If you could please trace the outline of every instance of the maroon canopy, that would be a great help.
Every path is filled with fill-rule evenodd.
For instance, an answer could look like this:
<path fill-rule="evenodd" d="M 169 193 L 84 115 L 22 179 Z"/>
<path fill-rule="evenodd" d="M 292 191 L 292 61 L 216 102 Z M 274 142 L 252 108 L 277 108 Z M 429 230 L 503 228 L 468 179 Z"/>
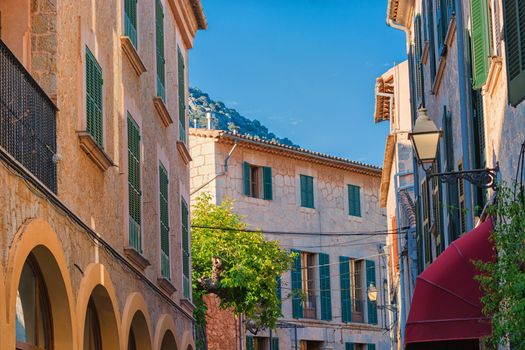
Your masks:
<path fill-rule="evenodd" d="M 472 262 L 477 260 L 488 261 L 493 261 L 495 254 L 493 243 L 489 239 L 493 226 L 490 217 L 485 222 L 455 241 L 418 277 L 405 330 L 405 344 L 427 342 L 474 339 L 490 335 L 491 327 L 489 320 L 483 315 L 480 299 L 482 295 L 479 283 L 473 278 L 479 273 Z"/>

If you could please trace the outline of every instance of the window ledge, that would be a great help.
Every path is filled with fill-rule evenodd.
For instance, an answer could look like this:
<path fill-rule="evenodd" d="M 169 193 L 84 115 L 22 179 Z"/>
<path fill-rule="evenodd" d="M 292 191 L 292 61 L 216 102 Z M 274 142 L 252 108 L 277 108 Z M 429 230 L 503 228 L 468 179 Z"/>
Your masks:
<path fill-rule="evenodd" d="M 102 171 L 106 171 L 109 167 L 115 165 L 111 159 L 97 143 L 93 137 L 89 132 L 85 131 L 76 131 L 80 141 L 80 146 L 82 149 L 88 156 Z"/>
<path fill-rule="evenodd" d="M 190 153 L 187 148 L 186 144 L 183 142 L 179 140 L 176 143 L 177 149 L 183 160 L 186 165 L 188 165 L 192 160 Z"/>
<path fill-rule="evenodd" d="M 429 42 L 427 41 L 425 41 L 422 53 L 421 59 L 422 63 L 426 65 L 428 61 L 429 55 Z"/>
<path fill-rule="evenodd" d="M 165 277 L 159 277 L 158 279 L 157 277 L 157 282 L 161 289 L 165 292 L 171 297 L 177 290 L 177 288 L 173 285 L 171 281 Z"/>
<path fill-rule="evenodd" d="M 483 88 L 483 93 L 488 95 L 492 97 L 495 91 L 496 86 L 499 79 L 502 68 L 502 58 L 498 56 L 491 56 L 490 59 L 490 65 L 485 86 Z"/>
<path fill-rule="evenodd" d="M 124 51 L 137 75 L 138 76 L 145 72 L 146 72 L 146 68 L 130 38 L 127 36 L 121 36 L 120 38 L 123 51 Z"/>
<path fill-rule="evenodd" d="M 141 271 L 144 271 L 147 267 L 151 265 L 149 261 L 139 252 L 134 248 L 129 246 L 124 248 L 124 253 L 127 258 L 138 267 L 139 267 Z"/>
<path fill-rule="evenodd" d="M 446 65 L 446 53 L 440 56 L 438 68 L 436 74 L 432 88 L 432 92 L 434 95 L 438 95 L 440 85 L 443 77 Z M 447 52 L 446 51 L 446 47 L 445 46 L 443 51 Z"/>
<path fill-rule="evenodd" d="M 153 97 L 153 101 L 155 108 L 157 111 L 165 127 L 168 127 L 171 123 L 172 125 L 173 121 L 162 98 L 158 96 L 154 96 L 156 97 Z"/>
<path fill-rule="evenodd" d="M 181 298 L 181 305 L 188 313 L 193 314 L 194 309 L 196 308 L 194 304 L 190 299 L 186 298 Z"/>

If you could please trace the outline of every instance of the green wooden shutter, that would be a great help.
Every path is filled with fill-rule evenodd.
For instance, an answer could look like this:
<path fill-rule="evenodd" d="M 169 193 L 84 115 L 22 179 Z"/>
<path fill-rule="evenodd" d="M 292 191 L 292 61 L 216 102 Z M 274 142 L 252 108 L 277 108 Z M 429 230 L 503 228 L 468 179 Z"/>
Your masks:
<path fill-rule="evenodd" d="M 190 269 L 190 248 L 189 225 L 189 214 L 188 207 L 184 199 L 181 199 L 181 220 L 182 232 L 183 266 L 183 294 L 185 298 L 190 299 L 191 297 L 191 292 Z"/>
<path fill-rule="evenodd" d="M 525 6 L 522 1 L 516 0 L 504 0 L 505 30 L 505 42 L 507 57 L 509 102 L 513 107 L 520 103 L 525 97 Z"/>
<path fill-rule="evenodd" d="M 246 350 L 254 350 L 254 345 L 253 336 L 246 336 Z"/>
<path fill-rule="evenodd" d="M 367 344 L 367 350 L 376 350 L 376 345 L 374 344 Z"/>
<path fill-rule="evenodd" d="M 186 99 L 185 76 L 185 67 L 184 58 L 179 47 L 178 50 L 178 86 L 179 108 L 179 139 L 184 142 L 186 142 Z"/>
<path fill-rule="evenodd" d="M 165 67 L 164 44 L 164 18 L 163 7 L 160 0 L 156 0 L 155 22 L 156 24 L 156 57 L 157 79 L 157 95 L 165 102 Z"/>
<path fill-rule="evenodd" d="M 159 193 L 160 209 L 161 251 L 161 275 L 166 278 L 170 279 L 170 264 L 169 258 L 170 254 L 169 245 L 169 214 L 168 175 L 166 170 L 161 163 L 159 166 Z"/>
<path fill-rule="evenodd" d="M 345 345 L 345 350 L 354 350 L 354 343 L 348 342 L 346 342 Z"/>
<path fill-rule="evenodd" d="M 302 290 L 302 277 L 301 256 L 301 252 L 297 250 L 292 250 L 295 254 L 291 273 L 292 291 L 292 310 L 293 318 L 303 318 Z"/>
<path fill-rule="evenodd" d="M 137 0 L 125 0 L 124 7 L 125 12 L 124 15 L 124 32 L 126 36 L 128 36 L 136 49 L 138 47 L 137 36 Z"/>
<path fill-rule="evenodd" d="M 250 183 L 251 185 L 250 172 L 250 164 L 247 162 L 243 162 L 243 177 L 244 191 L 244 195 L 249 196 L 251 196 L 251 188 Z"/>
<path fill-rule="evenodd" d="M 426 18 L 428 35 L 429 51 L 430 74 L 431 78 L 431 85 L 433 85 L 435 80 L 436 72 L 436 68 L 435 45 L 435 39 L 434 18 L 433 1 L 429 1 L 425 4 L 427 4 L 427 14 Z"/>
<path fill-rule="evenodd" d="M 340 277 L 341 306 L 342 322 L 346 323 L 351 322 L 351 297 L 350 274 L 350 257 L 341 256 L 339 257 Z"/>
<path fill-rule="evenodd" d="M 304 207 L 310 208 L 314 208 L 314 196 L 313 181 L 313 177 L 304 175 L 300 175 L 301 202 L 301 206 Z"/>
<path fill-rule="evenodd" d="M 89 49 L 86 46 L 86 104 L 87 130 L 93 137 L 96 143 L 103 149 L 103 110 L 102 99 L 103 94 L 102 90 L 103 86 L 102 69 Z"/>
<path fill-rule="evenodd" d="M 348 185 L 348 189 L 349 209 L 349 215 L 361 217 L 360 194 L 360 187 L 358 186 L 352 185 Z"/>
<path fill-rule="evenodd" d="M 329 254 L 319 253 L 319 265 L 320 287 L 321 315 L 321 320 L 332 320 L 331 290 L 330 275 L 330 269 Z"/>
<path fill-rule="evenodd" d="M 263 173 L 264 193 L 264 199 L 267 200 L 271 200 L 273 199 L 272 188 L 272 169 L 269 167 L 263 167 Z"/>
<path fill-rule="evenodd" d="M 366 282 L 367 280 L 366 288 L 368 288 L 372 282 L 377 289 L 376 278 L 375 262 L 371 260 L 366 260 Z M 378 324 L 377 313 L 377 301 L 371 301 L 367 299 L 368 323 L 371 324 Z"/>
<path fill-rule="evenodd" d="M 128 130 L 128 182 L 129 216 L 129 244 L 138 251 L 142 253 L 141 234 L 141 153 L 140 146 L 141 144 L 139 127 L 128 112 L 127 124 Z"/>
<path fill-rule="evenodd" d="M 484 85 L 486 81 L 488 73 L 488 59 L 490 51 L 490 38 L 488 5 L 486 0 L 471 0 L 471 14 L 472 36 L 472 63 L 473 89 L 479 89 Z"/>
<path fill-rule="evenodd" d="M 307 198 L 306 187 L 306 176 L 302 175 L 300 175 L 300 189 L 301 205 L 302 207 L 306 207 L 307 205 L 307 201 L 306 196 Z"/>
<path fill-rule="evenodd" d="M 271 339 L 272 345 L 272 350 L 279 350 L 279 338 L 274 337 Z"/>

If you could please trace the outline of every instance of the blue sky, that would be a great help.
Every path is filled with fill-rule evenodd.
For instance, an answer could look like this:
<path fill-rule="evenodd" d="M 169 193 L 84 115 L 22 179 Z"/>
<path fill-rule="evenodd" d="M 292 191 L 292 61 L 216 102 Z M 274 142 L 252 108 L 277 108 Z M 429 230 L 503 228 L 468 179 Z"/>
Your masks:
<path fill-rule="evenodd" d="M 386 123 L 376 125 L 373 121 L 375 79 L 393 65 L 406 59 L 404 33 L 389 27 L 385 23 L 387 0 L 201 0 L 210 26 L 208 30 L 198 32 L 194 47 L 190 52 L 190 85 L 210 94 L 211 98 L 222 101 L 229 107 L 237 109 L 245 117 L 258 120 L 280 137 L 287 137 L 304 148 L 377 165 L 382 165 L 385 138 L 388 128 Z"/>

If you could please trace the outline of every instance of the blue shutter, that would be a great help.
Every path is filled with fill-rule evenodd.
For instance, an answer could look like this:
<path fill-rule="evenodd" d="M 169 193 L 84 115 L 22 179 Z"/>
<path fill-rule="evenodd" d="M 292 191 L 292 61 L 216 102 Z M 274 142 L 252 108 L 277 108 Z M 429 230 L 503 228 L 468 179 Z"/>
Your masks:
<path fill-rule="evenodd" d="M 276 289 L 277 297 L 279 301 L 280 306 L 282 307 L 282 280 L 281 276 L 277 276 L 276 281 Z"/>
<path fill-rule="evenodd" d="M 354 343 L 348 342 L 346 342 L 345 345 L 345 350 L 354 350 Z"/>
<path fill-rule="evenodd" d="M 272 346 L 272 350 L 279 350 L 279 338 L 273 337 L 271 340 Z"/>
<path fill-rule="evenodd" d="M 332 320 L 331 290 L 330 281 L 330 269 L 329 254 L 319 253 L 319 265 L 320 287 L 321 315 L 321 320 Z"/>
<path fill-rule="evenodd" d="M 375 262 L 371 260 L 366 260 L 366 282 L 367 280 L 366 288 L 368 288 L 372 282 L 377 289 L 376 279 Z M 368 321 L 369 324 L 378 324 L 377 313 L 377 301 L 371 301 L 367 299 Z"/>
<path fill-rule="evenodd" d="M 349 215 L 361 217 L 360 194 L 360 186 L 348 185 L 348 189 L 349 209 Z"/>
<path fill-rule="evenodd" d="M 243 162 L 243 179 L 244 189 L 244 193 L 246 196 L 250 196 L 251 195 L 250 184 L 250 164 L 247 162 Z"/>
<path fill-rule="evenodd" d="M 272 171 L 271 167 L 263 167 L 263 173 L 264 193 L 264 199 L 267 200 L 271 200 L 273 199 L 272 190 Z"/>
<path fill-rule="evenodd" d="M 367 344 L 367 350 L 376 350 L 376 345 L 374 344 Z"/>
<path fill-rule="evenodd" d="M 291 273 L 292 285 L 292 310 L 293 318 L 303 318 L 302 292 L 302 279 L 301 256 L 301 252 L 296 250 L 292 250 L 296 255 L 294 259 L 293 265 Z"/>
<path fill-rule="evenodd" d="M 350 266 L 350 258 L 348 257 L 340 256 L 339 259 L 340 265 L 340 284 L 341 300 L 341 304 L 342 322 L 351 322 L 351 305 Z"/>
<path fill-rule="evenodd" d="M 313 181 L 313 177 L 308 177 L 308 184 L 309 202 L 309 206 L 310 208 L 314 208 L 314 194 Z"/>

